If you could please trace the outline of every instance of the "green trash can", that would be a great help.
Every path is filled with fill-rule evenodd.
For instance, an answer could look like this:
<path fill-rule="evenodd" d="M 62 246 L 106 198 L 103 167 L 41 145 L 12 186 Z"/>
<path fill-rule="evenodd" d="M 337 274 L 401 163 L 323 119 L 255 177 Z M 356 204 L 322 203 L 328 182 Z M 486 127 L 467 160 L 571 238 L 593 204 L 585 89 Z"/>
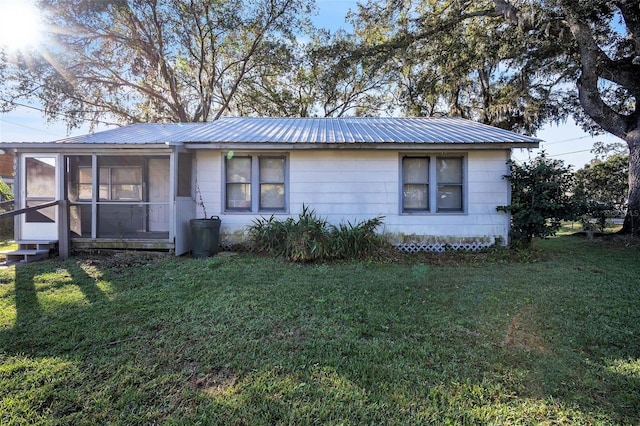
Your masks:
<path fill-rule="evenodd" d="M 218 252 L 219 242 L 219 234 L 221 223 L 221 221 L 218 216 L 212 216 L 211 218 L 199 219 L 190 219 L 192 256 L 198 258 L 208 257 L 213 255 Z"/>

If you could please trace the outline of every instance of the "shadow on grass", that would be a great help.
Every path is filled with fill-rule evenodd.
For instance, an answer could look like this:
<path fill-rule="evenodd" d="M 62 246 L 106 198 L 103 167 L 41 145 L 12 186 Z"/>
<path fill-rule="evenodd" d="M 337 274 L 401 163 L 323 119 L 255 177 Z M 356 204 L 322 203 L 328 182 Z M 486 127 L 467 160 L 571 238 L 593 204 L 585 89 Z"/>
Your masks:
<path fill-rule="evenodd" d="M 61 337 L 71 333 L 64 333 L 69 325 L 77 326 L 77 321 L 74 316 L 81 313 L 87 314 L 97 304 L 108 302 L 108 298 L 98 286 L 95 278 L 88 275 L 79 263 L 51 261 L 37 264 L 23 265 L 19 264 L 15 266 L 15 320 L 13 329 L 5 329 L 0 332 L 0 340 L 5 348 L 11 347 L 25 339 L 33 344 L 40 341 L 51 349 L 46 343 L 51 337 L 48 333 Z M 65 319 L 71 319 L 70 324 L 65 324 Z M 61 355 L 54 353 L 48 351 L 50 355 Z M 22 347 L 20 352 L 24 352 L 26 348 Z M 36 350 L 37 346 L 32 346 L 32 350 Z M 88 322 L 87 328 L 92 327 Z"/>
<path fill-rule="evenodd" d="M 84 396 L 93 403 L 67 405 L 79 411 L 52 410 L 67 421 L 82 419 L 128 423 L 199 420 L 210 424 L 339 423 L 541 423 L 553 421 L 576 424 L 610 423 L 633 424 L 640 412 L 640 317 L 640 293 L 634 280 L 640 271 L 627 251 L 612 259 L 605 252 L 573 258 L 557 258 L 534 264 L 476 265 L 453 268 L 409 265 L 358 264 L 301 266 L 245 256 L 221 260 L 175 260 L 154 266 L 134 265 L 88 272 L 79 261 L 52 262 L 16 268 L 16 326 L 0 331 L 0 346 L 6 354 L 73 359 L 86 382 L 75 384 L 70 401 Z M 41 286 L 39 275 L 63 271 L 50 289 Z M 108 296 L 98 285 L 95 271 L 114 287 Z M 68 288 L 76 288 L 58 305 L 54 296 Z"/>

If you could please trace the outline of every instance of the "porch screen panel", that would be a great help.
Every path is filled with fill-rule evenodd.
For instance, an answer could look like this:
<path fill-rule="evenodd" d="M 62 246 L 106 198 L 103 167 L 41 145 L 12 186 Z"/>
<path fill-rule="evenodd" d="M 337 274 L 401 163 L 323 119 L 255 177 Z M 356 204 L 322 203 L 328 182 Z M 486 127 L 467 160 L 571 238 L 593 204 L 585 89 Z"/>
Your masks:
<path fill-rule="evenodd" d="M 25 174 L 26 183 L 26 206 L 31 207 L 55 201 L 56 189 L 55 172 L 56 162 L 55 158 L 43 157 L 25 157 L 26 175 Z M 51 223 L 55 222 L 55 207 L 47 207 L 47 208 L 26 213 L 26 222 L 37 223 Z"/>
<path fill-rule="evenodd" d="M 115 203 L 111 204 L 102 204 L 98 206 L 98 238 L 135 238 L 145 231 L 144 216 L 145 218 L 145 206 L 140 204 L 120 203 Z"/>
<path fill-rule="evenodd" d="M 429 207 L 429 157 L 404 157 L 402 163 L 403 185 L 403 211 L 428 211 Z"/>
<path fill-rule="evenodd" d="M 190 154 L 186 154 L 180 153 L 178 156 L 178 180 L 177 197 L 190 197 L 192 192 L 192 158 Z"/>
<path fill-rule="evenodd" d="M 285 210 L 285 157 L 263 157 L 259 159 L 260 192 L 260 210 Z"/>
<path fill-rule="evenodd" d="M 226 209 L 231 210 L 251 210 L 251 157 L 233 157 L 226 159 Z"/>

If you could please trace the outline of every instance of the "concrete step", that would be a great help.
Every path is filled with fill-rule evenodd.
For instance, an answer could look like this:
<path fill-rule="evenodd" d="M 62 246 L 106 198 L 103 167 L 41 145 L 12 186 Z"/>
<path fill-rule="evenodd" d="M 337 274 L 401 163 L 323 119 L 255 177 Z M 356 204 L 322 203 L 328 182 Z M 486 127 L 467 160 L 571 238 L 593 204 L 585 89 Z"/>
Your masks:
<path fill-rule="evenodd" d="M 19 249 L 27 249 L 44 250 L 55 249 L 58 244 L 58 240 L 16 240 L 15 242 L 18 246 Z"/>
<path fill-rule="evenodd" d="M 17 262 L 31 262 L 43 259 L 49 257 L 50 249 L 19 249 L 17 250 L 1 252 L 6 256 L 6 263 Z"/>

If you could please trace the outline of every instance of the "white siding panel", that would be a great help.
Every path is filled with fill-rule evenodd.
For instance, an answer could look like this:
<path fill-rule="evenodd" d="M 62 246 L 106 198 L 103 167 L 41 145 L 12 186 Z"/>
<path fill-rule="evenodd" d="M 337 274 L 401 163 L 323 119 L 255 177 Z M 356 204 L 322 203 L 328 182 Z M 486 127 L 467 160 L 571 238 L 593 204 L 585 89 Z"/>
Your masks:
<path fill-rule="evenodd" d="M 315 210 L 317 214 L 335 224 L 348 221 L 353 222 L 385 215 L 383 232 L 396 240 L 445 238 L 492 238 L 499 237 L 506 241 L 509 227 L 509 215 L 496 211 L 496 206 L 508 204 L 508 183 L 503 177 L 507 172 L 508 150 L 469 151 L 466 155 L 466 193 L 467 209 L 465 213 L 451 214 L 400 214 L 400 152 L 389 150 L 294 150 L 289 153 L 289 213 L 275 215 L 279 217 L 297 216 L 301 212 L 303 204 Z M 222 236 L 237 238 L 257 218 L 270 216 L 270 214 L 224 213 L 222 203 L 223 186 L 222 171 L 223 156 L 217 151 L 202 151 L 197 152 L 197 180 L 209 215 L 219 215 L 222 220 Z M 202 215 L 200 207 L 197 214 Z"/>
<path fill-rule="evenodd" d="M 204 217 L 203 203 L 205 207 L 207 216 L 218 215 L 222 213 L 221 203 L 222 197 L 222 158 L 219 151 L 210 151 L 198 151 L 196 158 L 196 177 L 195 181 L 196 189 L 196 193 L 197 217 Z"/>

